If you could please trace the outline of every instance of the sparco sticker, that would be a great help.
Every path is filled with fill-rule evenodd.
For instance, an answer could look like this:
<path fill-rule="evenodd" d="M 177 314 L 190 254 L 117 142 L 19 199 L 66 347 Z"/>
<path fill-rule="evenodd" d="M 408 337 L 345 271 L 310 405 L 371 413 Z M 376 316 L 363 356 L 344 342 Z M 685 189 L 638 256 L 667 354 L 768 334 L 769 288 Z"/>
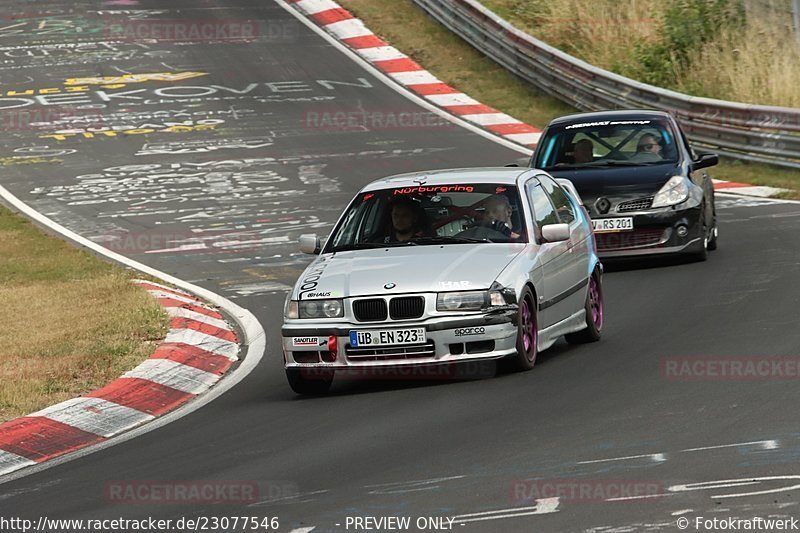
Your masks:
<path fill-rule="evenodd" d="M 454 335 L 457 336 L 480 335 L 485 333 L 485 327 L 471 327 L 469 328 L 462 328 L 454 330 Z"/>

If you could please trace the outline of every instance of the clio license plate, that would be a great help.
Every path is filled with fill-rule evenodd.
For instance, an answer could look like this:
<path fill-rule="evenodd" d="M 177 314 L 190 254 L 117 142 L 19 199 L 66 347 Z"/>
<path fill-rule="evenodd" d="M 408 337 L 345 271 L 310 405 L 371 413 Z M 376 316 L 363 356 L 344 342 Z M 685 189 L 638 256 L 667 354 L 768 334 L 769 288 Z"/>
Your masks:
<path fill-rule="evenodd" d="M 609 232 L 630 231 L 634 229 L 632 217 L 619 217 L 617 218 L 593 219 L 592 220 L 593 231 L 597 233 Z"/>

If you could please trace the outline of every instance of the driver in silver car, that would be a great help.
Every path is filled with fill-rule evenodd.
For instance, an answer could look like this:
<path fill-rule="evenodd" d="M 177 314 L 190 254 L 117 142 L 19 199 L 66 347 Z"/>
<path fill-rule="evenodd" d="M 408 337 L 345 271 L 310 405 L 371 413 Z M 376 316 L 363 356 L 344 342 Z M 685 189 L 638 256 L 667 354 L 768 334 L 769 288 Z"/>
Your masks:
<path fill-rule="evenodd" d="M 408 197 L 402 196 L 391 201 L 390 217 L 391 219 L 391 227 L 388 234 L 384 236 L 383 243 L 405 242 L 417 237 L 427 237 L 433 234 L 430 228 L 427 217 L 424 210 L 418 202 Z"/>
<path fill-rule="evenodd" d="M 515 241 L 520 238 L 520 234 L 514 230 L 513 219 L 512 220 L 513 209 L 507 196 L 502 194 L 496 194 L 487 198 L 484 202 L 484 209 L 483 216 L 477 221 L 477 225 L 459 234 L 460 237 L 479 238 L 498 238 L 497 233 L 499 233 L 506 239 L 510 241 Z"/>

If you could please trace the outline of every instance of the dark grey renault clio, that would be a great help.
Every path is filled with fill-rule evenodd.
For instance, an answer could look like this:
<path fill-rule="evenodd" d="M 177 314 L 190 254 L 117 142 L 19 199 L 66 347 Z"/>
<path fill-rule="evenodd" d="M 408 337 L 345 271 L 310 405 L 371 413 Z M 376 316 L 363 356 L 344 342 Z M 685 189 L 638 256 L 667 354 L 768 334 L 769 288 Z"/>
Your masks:
<path fill-rule="evenodd" d="M 554 119 L 544 130 L 529 166 L 548 171 L 553 177 L 569 179 L 578 191 L 591 217 L 600 258 L 608 258 L 658 254 L 689 254 L 699 260 L 706 260 L 709 250 L 716 249 L 718 234 L 712 180 L 705 169 L 718 163 L 718 155 L 694 151 L 674 118 L 667 113 L 648 110 L 621 110 L 570 115 Z"/>

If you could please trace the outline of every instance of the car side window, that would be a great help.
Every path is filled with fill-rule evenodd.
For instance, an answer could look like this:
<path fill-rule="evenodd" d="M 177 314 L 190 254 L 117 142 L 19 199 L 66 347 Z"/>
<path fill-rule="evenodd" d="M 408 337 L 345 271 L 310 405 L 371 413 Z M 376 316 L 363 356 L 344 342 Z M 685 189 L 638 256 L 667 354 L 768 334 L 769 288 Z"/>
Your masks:
<path fill-rule="evenodd" d="M 538 182 L 532 180 L 526 187 L 527 193 L 533 209 L 533 217 L 536 227 L 535 229 L 538 240 L 541 236 L 541 228 L 545 225 L 558 223 L 558 217 L 554 207 L 549 196 Z"/>
<path fill-rule="evenodd" d="M 545 189 L 550 196 L 554 206 L 560 222 L 570 224 L 575 220 L 575 214 L 573 206 L 564 190 L 555 182 L 545 176 L 541 176 L 539 179 Z"/>

